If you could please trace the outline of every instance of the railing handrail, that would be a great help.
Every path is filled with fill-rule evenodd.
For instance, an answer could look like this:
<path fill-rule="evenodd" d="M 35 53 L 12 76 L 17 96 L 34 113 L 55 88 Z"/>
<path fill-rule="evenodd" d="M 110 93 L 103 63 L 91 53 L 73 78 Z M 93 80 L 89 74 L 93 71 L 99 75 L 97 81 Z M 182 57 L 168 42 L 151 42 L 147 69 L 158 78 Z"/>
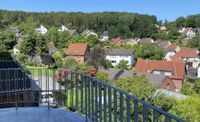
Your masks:
<path fill-rule="evenodd" d="M 120 95 L 120 106 L 121 104 L 121 95 L 127 98 L 131 101 L 134 102 L 138 102 L 136 103 L 141 104 L 146 107 L 153 110 L 154 111 L 160 114 L 160 115 L 164 115 L 165 117 L 169 117 L 171 119 L 175 120 L 179 122 L 184 122 L 184 120 L 161 109 L 151 104 L 146 102 L 135 96 L 131 95 L 128 93 L 115 87 L 108 83 L 100 80 L 94 77 L 92 77 L 86 74 L 79 72 L 75 72 L 66 70 L 67 76 L 69 76 L 69 75 L 72 76 L 71 74 L 73 74 L 73 79 L 70 76 L 71 80 L 70 78 L 70 84 L 68 84 L 69 86 L 73 84 L 73 82 L 71 82 L 72 79 L 73 81 L 74 79 L 76 83 L 79 81 L 77 81 L 75 76 L 77 75 L 86 78 L 86 80 L 84 80 L 81 82 L 85 81 L 86 93 L 86 98 L 87 100 L 87 92 L 89 92 L 91 92 L 90 89 L 91 86 L 87 86 L 86 84 L 91 84 L 90 81 L 91 81 L 96 84 L 97 84 L 102 87 L 103 85 L 106 88 L 108 88 L 116 93 L 119 93 Z M 37 71 L 41 70 L 45 70 L 49 72 L 49 71 L 53 69 L 50 69 L 32 69 Z M 98 99 L 102 99 L 98 101 L 100 101 L 104 98 L 100 98 L 102 97 L 105 96 L 101 94 Z M 9 69 L 6 70 L 21 70 L 17 68 Z M 55 73 L 55 71 L 64 71 L 62 70 L 56 70 L 54 68 L 53 71 Z M 5 71 L 6 69 L 0 69 L 0 71 Z M 50 91 L 49 86 L 45 89 L 48 90 Z M 75 84 L 74 88 L 76 89 L 77 85 L 78 84 Z M 64 87 L 66 85 L 67 85 L 65 81 Z M 86 102 L 86 104 L 89 104 L 87 101 Z M 48 75 L 50 74 L 46 74 L 44 75 Z M 93 94 L 95 93 L 91 93 L 89 94 Z M 107 99 L 109 98 L 105 98 L 103 99 Z M 38 74 L 41 75 L 43 74 Z M 65 80 L 67 81 L 66 78 Z M 52 81 L 55 82 L 54 80 Z M 49 80 L 48 83 L 49 85 Z M 52 78 L 54 79 L 54 77 Z M 58 85 L 60 86 L 60 84 Z M 60 87 L 58 88 L 60 89 Z M 87 112 L 87 108 L 86 111 Z M 87 113 L 86 114 L 87 117 Z M 48 77 L 49 79 L 49 76 Z M 121 107 L 120 108 L 121 110 Z"/>
<path fill-rule="evenodd" d="M 177 121 L 184 122 L 184 120 L 180 119 L 180 118 L 165 111 L 159 108 L 158 108 L 155 106 L 140 99 L 139 98 L 129 94 L 130 93 L 124 92 L 124 91 L 117 88 L 113 86 L 112 85 L 95 78 L 96 77 L 92 77 L 86 74 L 82 74 L 85 76 L 96 81 L 97 82 L 102 83 L 100 84 L 106 85 L 116 91 L 123 94 L 128 97 L 132 99 L 133 100 L 135 100 L 149 107 L 150 108 L 151 108 L 162 114 L 163 114 Z"/>

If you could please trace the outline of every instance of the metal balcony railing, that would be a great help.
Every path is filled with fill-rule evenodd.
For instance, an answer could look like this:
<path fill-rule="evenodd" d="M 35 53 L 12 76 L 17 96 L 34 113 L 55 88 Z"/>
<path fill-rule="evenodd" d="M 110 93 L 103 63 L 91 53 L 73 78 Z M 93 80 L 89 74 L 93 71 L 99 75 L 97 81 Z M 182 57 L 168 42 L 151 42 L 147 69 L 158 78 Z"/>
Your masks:
<path fill-rule="evenodd" d="M 21 106 L 38 106 L 41 101 L 40 99 L 41 93 L 47 93 L 45 94 L 53 93 L 53 97 L 56 99 L 58 107 L 61 107 L 81 114 L 85 116 L 86 120 L 89 119 L 96 122 L 108 121 L 109 122 L 132 122 L 130 121 L 139 122 L 141 121 L 146 122 L 165 122 L 163 121 L 169 122 L 174 121 L 181 122 L 185 121 L 152 105 L 113 86 L 107 83 L 94 78 L 84 74 L 76 72 L 72 72 L 65 70 L 36 69 L 29 69 L 29 74 L 26 75 L 31 83 L 29 89 L 25 88 L 18 88 L 18 83 L 24 84 L 28 80 L 21 79 L 17 80 L 16 77 L 8 74 L 6 77 L 11 76 L 13 80 L 4 80 L 0 78 L 0 87 L 2 83 L 13 81 L 18 81 L 13 83 L 16 89 L 4 88 L 2 89 L 8 89 L 7 91 L 3 90 L 0 91 L 0 105 L 5 105 L 2 107 L 6 107 L 6 105 L 11 104 L 16 107 Z M 45 99 L 48 99 L 48 107 L 50 107 L 49 96 Z M 15 75 L 18 70 L 16 69 L 12 69 Z M 6 70 L 0 70 L 1 75 Z M 9 96 L 13 96 L 13 99 L 9 99 L 8 100 Z M 4 85 L 2 87 L 10 87 Z"/>

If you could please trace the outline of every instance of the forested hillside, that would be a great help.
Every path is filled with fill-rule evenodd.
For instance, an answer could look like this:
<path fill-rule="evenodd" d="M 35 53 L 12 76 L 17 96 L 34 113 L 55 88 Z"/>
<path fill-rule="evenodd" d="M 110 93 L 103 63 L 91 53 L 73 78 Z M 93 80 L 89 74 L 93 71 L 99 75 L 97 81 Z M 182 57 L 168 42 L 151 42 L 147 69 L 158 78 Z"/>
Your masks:
<path fill-rule="evenodd" d="M 17 11 L 10 11 L 0 10 L 0 28 L 6 28 L 7 26 L 11 26 L 22 25 L 22 23 L 32 20 L 35 23 L 34 26 L 39 26 L 37 25 L 42 24 L 48 28 L 53 27 L 51 26 L 58 27 L 62 24 L 66 26 L 71 29 L 77 29 L 78 32 L 82 32 L 86 29 L 91 29 L 98 33 L 99 34 L 103 32 L 104 31 L 108 31 L 111 37 L 115 37 L 119 36 L 124 38 L 135 37 L 150 37 L 152 34 L 157 32 L 157 28 L 156 28 L 155 24 L 157 24 L 157 19 L 155 16 L 143 15 L 131 13 L 110 12 L 92 13 L 82 13 L 78 12 L 74 13 L 59 12 L 43 13 L 23 12 Z"/>

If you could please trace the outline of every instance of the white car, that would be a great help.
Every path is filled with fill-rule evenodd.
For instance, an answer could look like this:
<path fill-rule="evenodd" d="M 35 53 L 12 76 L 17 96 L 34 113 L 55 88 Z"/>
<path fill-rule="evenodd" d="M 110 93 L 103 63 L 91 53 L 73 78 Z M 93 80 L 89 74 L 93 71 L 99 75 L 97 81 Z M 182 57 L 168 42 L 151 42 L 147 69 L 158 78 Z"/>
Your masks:
<path fill-rule="evenodd" d="M 42 107 L 48 107 L 48 103 L 50 107 L 57 107 L 57 103 L 55 98 L 53 97 L 53 93 L 51 92 L 42 92 L 40 97 L 40 101 L 39 106 Z"/>

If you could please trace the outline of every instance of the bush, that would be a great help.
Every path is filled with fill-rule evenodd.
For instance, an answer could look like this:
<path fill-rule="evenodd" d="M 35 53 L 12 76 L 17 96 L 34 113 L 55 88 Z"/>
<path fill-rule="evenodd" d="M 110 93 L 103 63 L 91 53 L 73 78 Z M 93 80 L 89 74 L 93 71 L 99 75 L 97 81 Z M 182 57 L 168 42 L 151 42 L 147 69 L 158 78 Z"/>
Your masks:
<path fill-rule="evenodd" d="M 106 82 L 110 82 L 110 79 L 108 78 L 108 74 L 104 73 L 105 72 L 98 71 L 95 76 L 96 78 Z"/>

